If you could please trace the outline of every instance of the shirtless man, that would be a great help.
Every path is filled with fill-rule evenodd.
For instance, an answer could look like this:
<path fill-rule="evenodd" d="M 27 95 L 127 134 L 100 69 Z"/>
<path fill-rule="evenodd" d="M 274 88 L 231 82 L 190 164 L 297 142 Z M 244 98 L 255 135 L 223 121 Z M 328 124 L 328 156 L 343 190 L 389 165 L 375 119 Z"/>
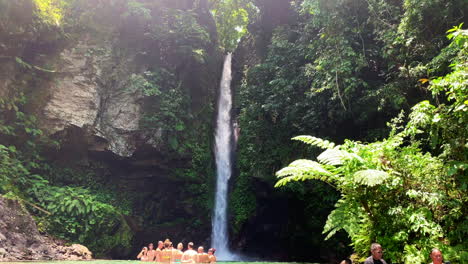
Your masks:
<path fill-rule="evenodd" d="M 204 252 L 204 249 L 201 245 L 198 249 L 197 259 L 197 263 L 209 263 L 209 258 L 208 254 Z"/>
<path fill-rule="evenodd" d="M 140 259 L 142 261 L 146 261 L 147 259 L 147 255 L 148 249 L 147 247 L 143 247 L 142 251 L 137 255 L 137 259 Z"/>
<path fill-rule="evenodd" d="M 156 251 L 154 249 L 153 243 L 150 243 L 148 246 L 147 256 L 146 261 L 147 261 L 151 262 L 155 260 L 156 255 Z"/>
<path fill-rule="evenodd" d="M 194 249 L 193 251 L 193 246 L 194 246 L 193 242 L 189 242 L 187 246 L 188 248 L 188 250 L 184 252 L 184 253 L 182 256 L 181 262 L 184 263 L 192 264 L 196 263 L 197 253 Z"/>
<path fill-rule="evenodd" d="M 209 255 L 208 259 L 210 264 L 216 264 L 216 260 L 217 260 L 215 255 L 214 254 L 216 250 L 215 248 L 210 248 L 208 251 L 208 257 Z"/>
<path fill-rule="evenodd" d="M 161 253 L 164 245 L 162 241 L 158 241 L 158 246 L 155 252 L 155 261 L 157 262 L 161 262 Z"/>
<path fill-rule="evenodd" d="M 161 258 L 160 262 L 163 263 L 167 264 L 171 262 L 172 258 L 172 250 L 171 246 L 172 244 L 170 240 L 168 239 L 167 238 L 164 242 L 164 248 L 161 252 Z"/>
<path fill-rule="evenodd" d="M 183 253 L 183 245 L 184 244 L 180 243 L 177 245 L 177 249 L 173 249 L 173 263 L 176 264 L 180 264 L 181 262 L 182 257 Z"/>

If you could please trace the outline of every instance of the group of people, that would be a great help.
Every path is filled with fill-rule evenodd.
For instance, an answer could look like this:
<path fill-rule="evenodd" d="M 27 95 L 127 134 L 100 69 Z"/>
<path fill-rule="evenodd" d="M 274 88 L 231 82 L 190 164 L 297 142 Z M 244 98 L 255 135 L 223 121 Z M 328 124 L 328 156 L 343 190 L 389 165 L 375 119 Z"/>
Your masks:
<path fill-rule="evenodd" d="M 173 248 L 172 242 L 168 239 L 163 242 L 159 241 L 156 249 L 154 249 L 153 243 L 149 243 L 148 247 L 144 247 L 136 258 L 142 261 L 151 262 L 165 263 L 172 264 L 179 264 L 183 263 L 188 264 L 207 263 L 214 264 L 216 263 L 216 258 L 214 254 L 216 250 L 214 248 L 210 248 L 207 253 L 204 252 L 204 248 L 201 245 L 196 252 L 194 249 L 194 245 L 192 241 L 187 244 L 187 250 L 183 252 L 184 248 L 183 243 L 178 243 L 177 248 Z"/>
<path fill-rule="evenodd" d="M 387 263 L 383 258 L 383 249 L 381 245 L 377 243 L 373 243 L 370 248 L 371 252 L 371 256 L 366 259 L 364 263 L 365 264 L 387 264 Z M 430 252 L 430 257 L 433 261 L 429 264 L 448 264 L 451 262 L 444 262 L 442 253 L 439 249 L 435 248 Z M 352 261 L 349 259 L 345 259 L 339 264 L 352 264 Z"/>

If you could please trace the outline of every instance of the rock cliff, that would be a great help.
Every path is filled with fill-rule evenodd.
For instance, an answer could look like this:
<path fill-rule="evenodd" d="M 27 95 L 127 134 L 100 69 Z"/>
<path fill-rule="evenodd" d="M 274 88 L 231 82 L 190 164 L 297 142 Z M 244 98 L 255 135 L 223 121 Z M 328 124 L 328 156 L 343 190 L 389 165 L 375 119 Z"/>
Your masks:
<path fill-rule="evenodd" d="M 121 157 L 130 157 L 137 147 L 137 139 L 142 136 L 139 122 L 143 114 L 143 97 L 140 91 L 131 92 L 123 85 L 115 85 L 105 82 L 110 79 L 105 75 L 109 73 L 109 67 L 115 66 L 110 56 L 111 48 L 105 45 L 101 46 L 87 44 L 85 41 L 79 41 L 77 45 L 66 49 L 60 53 L 56 67 L 60 70 L 60 74 L 52 81 L 48 87 L 49 98 L 45 103 L 44 108 L 37 113 L 42 116 L 40 120 L 41 128 L 51 135 L 58 133 L 72 127 L 82 129 L 89 136 L 96 136 L 101 140 L 94 142 L 88 142 L 90 150 L 103 151 L 107 150 Z M 91 54 L 96 50 L 103 50 L 105 54 Z M 115 84 L 122 80 L 114 79 Z M 118 76 L 122 79 L 126 76 Z"/>
<path fill-rule="evenodd" d="M 19 202 L 12 200 L 6 199 L 0 196 L 0 210 L 3 214 L 0 214 L 0 262 L 5 261 L 32 260 L 88 260 L 92 258 L 92 254 L 85 246 L 74 244 L 70 246 L 66 246 L 64 241 L 55 240 L 39 233 L 38 229 L 34 220 L 31 216 L 22 206 Z"/>
<path fill-rule="evenodd" d="M 182 241 L 188 239 L 208 241 L 210 233 L 213 174 L 211 148 L 213 113 L 222 64 L 222 54 L 217 45 L 216 27 L 206 0 L 196 1 L 116 1 L 112 5 L 108 2 L 71 1 L 60 25 L 41 20 L 40 10 L 34 7 L 34 1 L 26 0 L 16 2 L 0 1 L 0 98 L 6 101 L 18 100 L 21 113 L 33 117 L 30 126 L 38 126 L 39 133 L 54 141 L 59 147 L 47 145 L 36 152 L 41 155 L 41 168 L 33 168 L 31 172 L 42 176 L 52 184 L 80 186 L 118 201 L 127 205 L 124 219 L 130 227 L 134 243 L 118 248 L 101 248 L 101 257 L 128 258 L 144 244 L 169 237 Z M 0 145 L 14 145 L 19 150 L 26 141 L 22 129 L 20 135 L 5 135 L 0 130 Z M 0 127 L 15 112 L 0 112 Z M 0 108 L 5 107 L 0 100 Z"/>

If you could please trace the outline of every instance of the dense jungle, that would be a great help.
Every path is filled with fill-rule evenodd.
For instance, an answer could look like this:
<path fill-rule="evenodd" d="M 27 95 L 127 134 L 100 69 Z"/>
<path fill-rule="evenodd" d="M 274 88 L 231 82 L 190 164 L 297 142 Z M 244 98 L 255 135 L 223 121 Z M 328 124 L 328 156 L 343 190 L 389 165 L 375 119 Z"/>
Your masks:
<path fill-rule="evenodd" d="M 391 263 L 430 263 L 429 254 L 432 248 L 440 248 L 451 263 L 468 263 L 468 33 L 465 15 L 468 11 L 467 0 L 0 0 L 0 260 L 15 248 L 22 253 L 36 241 L 9 237 L 7 221 L 20 217 L 11 212 L 18 212 L 35 225 L 15 223 L 26 234 L 86 246 L 95 258 L 134 259 L 143 245 L 170 237 L 173 241 L 209 245 L 216 188 L 216 172 L 213 146 L 219 84 L 225 55 L 232 52 L 233 131 L 234 164 L 229 186 L 228 223 L 230 248 L 246 258 L 256 260 L 335 263 L 350 255 L 356 264 L 368 257 L 370 244 L 378 241 L 385 250 L 384 258 Z"/>

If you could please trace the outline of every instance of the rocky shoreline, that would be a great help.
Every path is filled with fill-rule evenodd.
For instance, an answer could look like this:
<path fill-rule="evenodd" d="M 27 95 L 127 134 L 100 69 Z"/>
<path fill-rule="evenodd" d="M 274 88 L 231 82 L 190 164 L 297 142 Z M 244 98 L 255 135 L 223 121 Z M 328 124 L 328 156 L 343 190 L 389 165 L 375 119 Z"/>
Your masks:
<path fill-rule="evenodd" d="M 18 201 L 7 199 L 0 196 L 0 262 L 18 261 L 25 260 L 87 260 L 92 259 L 92 253 L 85 246 L 77 244 L 68 245 L 63 241 L 52 238 L 42 234 L 38 230 L 35 222 L 32 217 Z"/>

